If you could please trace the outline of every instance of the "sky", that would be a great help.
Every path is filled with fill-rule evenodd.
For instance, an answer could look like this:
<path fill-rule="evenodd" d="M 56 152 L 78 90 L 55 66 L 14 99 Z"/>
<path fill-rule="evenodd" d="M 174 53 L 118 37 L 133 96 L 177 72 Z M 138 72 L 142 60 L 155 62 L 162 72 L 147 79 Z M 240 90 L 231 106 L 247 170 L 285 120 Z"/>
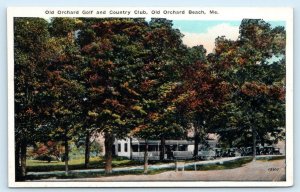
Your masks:
<path fill-rule="evenodd" d="M 190 47 L 198 45 L 203 45 L 206 49 L 208 54 L 213 51 L 215 40 L 218 36 L 226 36 L 226 38 L 233 40 L 237 39 L 239 35 L 239 26 L 242 20 L 230 21 L 218 21 L 200 20 L 202 21 L 196 20 L 173 20 L 173 27 L 179 29 L 184 35 L 183 39 L 183 43 Z M 270 23 L 272 28 L 279 26 L 285 26 L 285 21 L 265 21 Z"/>

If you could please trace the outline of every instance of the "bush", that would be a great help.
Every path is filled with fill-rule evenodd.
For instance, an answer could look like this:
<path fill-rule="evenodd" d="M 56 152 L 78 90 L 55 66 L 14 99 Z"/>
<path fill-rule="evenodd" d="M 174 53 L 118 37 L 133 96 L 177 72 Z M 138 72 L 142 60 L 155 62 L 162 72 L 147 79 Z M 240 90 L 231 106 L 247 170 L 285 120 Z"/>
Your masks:
<path fill-rule="evenodd" d="M 49 155 L 42 155 L 35 157 L 34 160 L 46 161 L 50 163 L 52 161 L 57 161 L 57 158 L 53 156 Z"/>
<path fill-rule="evenodd" d="M 116 156 L 115 155 L 114 160 L 119 161 L 126 160 L 130 160 L 128 157 Z"/>

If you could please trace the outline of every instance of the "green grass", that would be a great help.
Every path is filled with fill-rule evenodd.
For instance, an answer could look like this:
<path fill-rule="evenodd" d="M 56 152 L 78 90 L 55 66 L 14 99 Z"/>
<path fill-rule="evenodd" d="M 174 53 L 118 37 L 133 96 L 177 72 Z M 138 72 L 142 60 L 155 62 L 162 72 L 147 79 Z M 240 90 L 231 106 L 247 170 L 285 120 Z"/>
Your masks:
<path fill-rule="evenodd" d="M 236 160 L 225 162 L 223 164 L 217 163 L 218 164 L 201 165 L 196 165 L 196 170 L 201 171 L 213 170 L 217 170 L 232 169 L 240 167 L 252 161 L 252 158 L 248 157 L 247 158 L 243 158 Z M 194 165 L 190 165 L 192 166 L 185 167 L 185 170 L 193 170 L 194 172 L 195 168 Z"/>
<path fill-rule="evenodd" d="M 50 162 L 49 163 L 45 161 L 35 160 L 27 160 L 27 171 L 30 172 L 34 172 L 55 171 L 61 171 L 65 170 L 65 162 L 54 161 Z M 126 159 L 114 158 L 112 162 L 112 166 L 115 167 L 124 167 L 128 166 L 141 165 L 142 163 L 135 161 Z M 90 159 L 90 164 L 88 169 L 97 169 L 104 168 L 105 166 L 105 162 L 103 158 L 99 157 L 95 157 Z M 69 170 L 76 170 L 85 169 L 84 166 L 84 158 L 81 158 L 77 159 L 71 159 L 69 162 Z"/>
<path fill-rule="evenodd" d="M 257 156 L 256 159 L 259 161 L 268 161 L 281 160 L 287 158 L 284 156 L 276 156 L 262 157 Z"/>
<path fill-rule="evenodd" d="M 91 172 L 73 173 L 69 173 L 66 177 L 65 173 L 61 173 L 44 175 L 28 175 L 26 176 L 26 180 L 36 180 L 53 178 L 58 179 L 67 179 L 86 178 L 91 178 L 104 176 L 108 177 L 111 176 L 130 175 L 141 175 L 143 174 L 143 170 L 133 170 L 131 171 L 114 172 L 110 174 L 108 174 L 108 175 L 103 172 Z"/>
<path fill-rule="evenodd" d="M 65 173 L 59 173 L 43 175 L 28 175 L 26 176 L 26 180 L 32 180 L 49 179 L 53 178 L 58 179 L 67 179 L 86 178 L 105 177 L 117 176 L 126 175 L 145 175 L 143 170 L 129 170 L 125 171 L 112 171 L 114 172 L 110 174 L 106 174 L 103 172 L 85 172 L 75 173 L 69 172 L 69 173 L 66 177 Z M 147 175 L 153 175 L 161 173 L 167 171 L 171 171 L 175 169 L 173 168 L 165 168 L 161 169 L 149 170 L 148 171 Z"/>

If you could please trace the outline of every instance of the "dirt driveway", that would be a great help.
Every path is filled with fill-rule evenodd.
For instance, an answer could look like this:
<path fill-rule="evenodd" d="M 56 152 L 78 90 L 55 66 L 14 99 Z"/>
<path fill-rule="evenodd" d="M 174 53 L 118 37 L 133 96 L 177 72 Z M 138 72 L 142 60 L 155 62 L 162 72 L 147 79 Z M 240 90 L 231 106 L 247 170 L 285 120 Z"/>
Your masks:
<path fill-rule="evenodd" d="M 285 181 L 285 160 L 274 160 L 272 161 L 259 161 L 251 162 L 241 167 L 233 169 L 220 170 L 198 171 L 179 171 L 177 172 L 173 171 L 169 171 L 158 174 L 152 175 L 125 175 L 121 176 L 101 177 L 94 178 L 72 179 L 61 179 L 58 181 L 91 181 L 89 182 L 98 181 Z"/>

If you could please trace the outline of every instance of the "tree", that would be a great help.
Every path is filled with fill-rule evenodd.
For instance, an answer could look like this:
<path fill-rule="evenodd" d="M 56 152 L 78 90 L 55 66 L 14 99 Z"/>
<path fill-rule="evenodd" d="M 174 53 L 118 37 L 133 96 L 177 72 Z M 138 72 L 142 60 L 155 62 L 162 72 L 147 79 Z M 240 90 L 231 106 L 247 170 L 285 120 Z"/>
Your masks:
<path fill-rule="evenodd" d="M 43 88 L 45 76 L 43 63 L 49 61 L 49 56 L 47 46 L 49 39 L 48 24 L 46 20 L 39 18 L 14 18 L 14 59 L 15 69 L 14 73 L 15 101 L 15 147 L 16 179 L 21 180 L 25 178 L 26 172 L 26 156 L 27 146 L 34 143 L 37 139 L 42 137 L 43 130 L 46 119 L 49 118 L 49 114 L 43 108 L 47 103 L 44 99 L 45 91 Z"/>
<path fill-rule="evenodd" d="M 181 41 L 182 35 L 179 30 L 172 28 L 172 21 L 165 19 L 158 18 L 158 19 L 153 18 L 149 23 L 146 34 L 143 40 L 144 47 L 146 54 L 143 58 L 143 66 L 136 72 L 138 73 L 135 88 L 139 94 L 137 107 L 140 111 L 140 115 L 137 119 L 137 125 L 133 132 L 139 138 L 145 139 L 144 166 L 144 173 L 147 173 L 148 161 L 148 139 L 161 139 L 162 144 L 160 158 L 163 159 L 164 153 L 164 141 L 168 134 L 173 133 L 180 134 L 180 127 L 176 121 L 177 119 L 173 116 L 174 112 L 174 105 L 168 97 L 177 85 L 178 79 L 180 72 L 180 65 L 182 65 L 184 55 L 186 48 Z"/>
<path fill-rule="evenodd" d="M 51 125 L 52 129 L 52 137 L 56 137 L 64 142 L 65 150 L 64 160 L 65 162 L 65 174 L 68 175 L 69 167 L 68 168 L 69 154 L 69 141 L 80 127 L 82 118 L 81 106 L 85 89 L 81 82 L 80 74 L 82 62 L 80 54 L 79 48 L 76 44 L 75 37 L 75 20 L 71 18 L 55 18 L 51 20 L 50 29 L 52 38 L 50 43 L 55 51 L 55 54 L 47 65 L 47 87 L 49 91 L 51 104 L 51 113 L 53 120 Z"/>
<path fill-rule="evenodd" d="M 233 91 L 231 97 L 231 103 L 226 104 L 232 109 L 230 114 L 225 115 L 222 122 L 231 126 L 232 130 L 240 130 L 233 133 L 241 133 L 247 137 L 248 133 L 252 132 L 253 158 L 255 160 L 257 139 L 259 136 L 261 141 L 266 139 L 267 135 L 282 132 L 285 122 L 285 111 L 284 113 L 285 104 L 284 100 L 285 90 L 285 32 L 283 27 L 276 27 L 272 29 L 270 25 L 262 20 L 244 19 L 240 26 L 240 35 L 237 41 L 228 40 L 224 37 L 220 37 L 216 39 L 216 45 L 215 52 L 209 56 L 209 61 L 214 64 L 220 75 L 223 78 L 232 85 Z M 227 132 L 221 132 L 221 137 Z M 227 106 L 222 109 L 228 109 Z"/>
<path fill-rule="evenodd" d="M 90 117 L 95 119 L 98 130 L 104 133 L 105 141 L 105 154 L 106 164 L 105 169 L 107 174 L 112 173 L 112 149 L 115 136 L 121 138 L 126 137 L 133 125 L 134 114 L 131 112 L 135 110 L 135 105 L 138 94 L 133 87 L 137 78 L 135 72 L 142 64 L 142 58 L 145 53 L 141 39 L 147 26 L 144 19 L 109 19 L 91 19 L 84 20 L 84 26 L 79 33 L 79 43 L 81 47 L 82 55 L 84 56 L 86 65 L 82 73 L 85 78 L 85 82 L 88 92 L 88 99 L 92 102 L 88 112 Z"/>
<path fill-rule="evenodd" d="M 209 64 L 203 63 L 197 61 L 193 63 L 186 67 L 186 70 L 183 76 L 184 81 L 177 91 L 177 97 L 175 100 L 178 112 L 188 119 L 188 122 L 192 123 L 194 128 L 194 157 L 197 158 L 198 154 L 198 146 L 201 141 L 203 142 L 206 135 L 211 130 L 207 129 L 210 127 L 209 123 L 212 116 L 214 116 L 218 109 L 222 106 L 224 101 L 229 97 L 230 90 L 230 86 L 228 84 L 213 73 L 214 72 Z"/>

